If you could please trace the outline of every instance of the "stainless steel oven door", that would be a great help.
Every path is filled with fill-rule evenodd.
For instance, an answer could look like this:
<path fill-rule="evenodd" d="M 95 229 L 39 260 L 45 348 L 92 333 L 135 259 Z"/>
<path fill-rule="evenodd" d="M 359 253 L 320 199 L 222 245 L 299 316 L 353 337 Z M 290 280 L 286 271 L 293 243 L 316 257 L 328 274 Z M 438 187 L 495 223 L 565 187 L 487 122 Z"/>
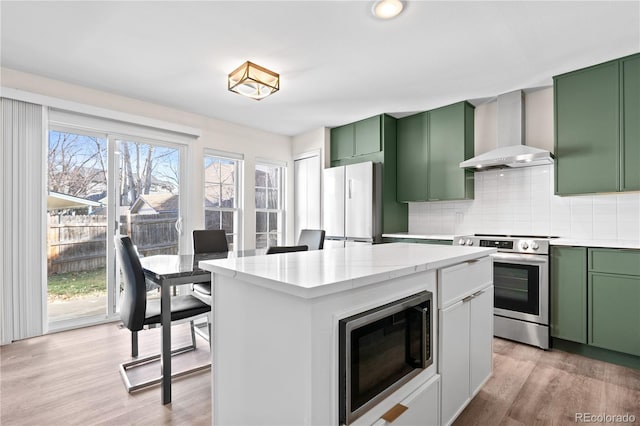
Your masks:
<path fill-rule="evenodd" d="M 492 255 L 494 263 L 494 314 L 500 316 L 532 322 L 544 325 L 549 325 L 549 257 L 544 255 L 535 255 L 508 253 L 500 252 Z"/>

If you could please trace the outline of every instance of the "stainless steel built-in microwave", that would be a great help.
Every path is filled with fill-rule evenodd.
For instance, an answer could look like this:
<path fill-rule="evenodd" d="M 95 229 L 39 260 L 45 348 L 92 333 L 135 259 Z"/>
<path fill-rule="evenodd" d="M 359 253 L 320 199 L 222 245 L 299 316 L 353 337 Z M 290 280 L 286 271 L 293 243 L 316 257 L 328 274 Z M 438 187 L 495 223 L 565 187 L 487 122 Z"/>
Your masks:
<path fill-rule="evenodd" d="M 339 424 L 350 424 L 356 419 L 433 363 L 433 325 L 432 292 L 424 291 L 419 293 L 352 316 L 339 321 Z"/>

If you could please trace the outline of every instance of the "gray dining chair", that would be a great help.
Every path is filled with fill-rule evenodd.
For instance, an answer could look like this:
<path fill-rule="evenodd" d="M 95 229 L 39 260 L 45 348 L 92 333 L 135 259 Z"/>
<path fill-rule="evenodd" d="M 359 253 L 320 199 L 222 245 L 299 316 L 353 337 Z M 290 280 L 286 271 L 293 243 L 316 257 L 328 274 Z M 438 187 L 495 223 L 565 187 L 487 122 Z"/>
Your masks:
<path fill-rule="evenodd" d="M 268 255 L 273 254 L 293 252 L 307 251 L 308 250 L 308 246 L 304 245 L 296 245 L 294 246 L 269 246 L 267 249 L 266 254 Z"/>
<path fill-rule="evenodd" d="M 159 383 L 162 378 L 156 378 L 133 385 L 128 377 L 127 370 L 160 358 L 160 353 L 142 358 L 138 358 L 138 331 L 161 325 L 161 299 L 148 299 L 146 281 L 139 257 L 129 237 L 124 237 L 115 237 L 116 251 L 123 279 L 124 291 L 120 300 L 120 317 L 124 326 L 131 331 L 131 355 L 134 360 L 120 364 L 120 371 L 126 387 L 129 392 Z M 171 322 L 190 319 L 200 316 L 208 315 L 211 309 L 209 305 L 191 295 L 171 296 Z M 173 355 L 196 349 L 194 327 L 191 323 L 191 345 L 172 350 Z M 171 377 L 176 377 L 183 374 L 176 374 Z M 197 369 L 209 368 L 205 366 Z"/>
<path fill-rule="evenodd" d="M 324 242 L 325 236 L 325 231 L 318 229 L 302 229 L 298 238 L 297 245 L 307 245 L 309 250 L 319 250 L 323 249 Z"/>

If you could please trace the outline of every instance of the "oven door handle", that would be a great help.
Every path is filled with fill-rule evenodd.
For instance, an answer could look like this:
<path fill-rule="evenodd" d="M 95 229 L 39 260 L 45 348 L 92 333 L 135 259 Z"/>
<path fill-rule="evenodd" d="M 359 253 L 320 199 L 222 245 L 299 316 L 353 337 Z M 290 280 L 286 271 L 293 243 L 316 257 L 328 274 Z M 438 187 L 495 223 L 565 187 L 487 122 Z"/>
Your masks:
<path fill-rule="evenodd" d="M 495 261 L 519 262 L 523 263 L 536 264 L 544 264 L 548 263 L 548 257 L 543 255 L 524 255 L 508 253 L 495 253 L 490 255 Z"/>

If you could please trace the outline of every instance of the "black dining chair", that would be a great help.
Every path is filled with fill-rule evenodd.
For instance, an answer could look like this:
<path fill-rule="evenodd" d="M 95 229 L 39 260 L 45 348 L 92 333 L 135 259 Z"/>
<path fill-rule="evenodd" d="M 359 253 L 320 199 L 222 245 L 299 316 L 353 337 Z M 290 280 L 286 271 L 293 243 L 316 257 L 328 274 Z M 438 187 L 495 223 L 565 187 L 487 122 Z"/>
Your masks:
<path fill-rule="evenodd" d="M 325 231 L 317 229 L 302 229 L 298 238 L 297 245 L 307 245 L 309 250 L 322 250 L 323 248 L 325 236 Z"/>
<path fill-rule="evenodd" d="M 223 230 L 193 230 L 193 240 L 194 254 L 211 253 L 225 253 L 229 251 L 226 236 L 226 232 Z M 194 283 L 193 290 L 197 298 L 198 297 L 204 298 L 203 300 L 210 302 L 211 294 L 211 282 L 205 282 L 203 283 Z"/>
<path fill-rule="evenodd" d="M 307 251 L 309 246 L 305 245 L 296 245 L 294 246 L 269 246 L 267 249 L 266 254 L 268 255 L 273 254 L 293 252 Z"/>
<path fill-rule="evenodd" d="M 126 371 L 134 367 L 160 358 L 160 354 L 153 355 L 143 358 L 138 358 L 138 331 L 161 325 L 161 310 L 160 299 L 148 299 L 146 281 L 138 254 L 133 245 L 130 238 L 126 237 L 115 237 L 116 251 L 123 278 L 124 290 L 120 300 L 120 317 L 124 326 L 131 331 L 131 355 L 134 360 L 120 364 L 120 371 L 128 391 L 132 391 L 155 384 L 160 383 L 161 378 L 152 379 L 132 386 Z M 185 320 L 199 316 L 208 315 L 212 307 L 190 294 L 171 297 L 171 322 Z M 191 345 L 171 351 L 173 355 L 196 349 L 195 333 L 192 322 L 191 327 Z"/>

